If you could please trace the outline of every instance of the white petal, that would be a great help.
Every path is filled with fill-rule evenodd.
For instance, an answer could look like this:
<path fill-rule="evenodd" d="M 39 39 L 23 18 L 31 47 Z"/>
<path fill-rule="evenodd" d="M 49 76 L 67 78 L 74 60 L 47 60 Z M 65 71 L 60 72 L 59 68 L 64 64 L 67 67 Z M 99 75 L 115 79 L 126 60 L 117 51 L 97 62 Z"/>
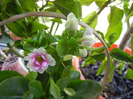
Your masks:
<path fill-rule="evenodd" d="M 93 33 L 93 29 L 91 28 L 86 28 L 88 29 L 84 32 L 83 36 L 90 35 L 94 34 Z"/>
<path fill-rule="evenodd" d="M 46 56 L 48 61 L 48 65 L 53 66 L 57 63 L 56 62 L 55 60 L 51 55 L 47 54 Z"/>
<path fill-rule="evenodd" d="M 23 60 L 29 61 L 30 60 L 29 56 L 27 56 L 23 58 L 25 59 Z"/>
<path fill-rule="evenodd" d="M 86 47 L 87 47 L 91 48 L 94 44 L 94 42 L 90 41 L 83 41 L 81 45 L 81 46 Z"/>
<path fill-rule="evenodd" d="M 34 49 L 33 53 L 35 53 L 46 54 L 46 50 L 45 49 L 41 47 L 42 48 Z"/>

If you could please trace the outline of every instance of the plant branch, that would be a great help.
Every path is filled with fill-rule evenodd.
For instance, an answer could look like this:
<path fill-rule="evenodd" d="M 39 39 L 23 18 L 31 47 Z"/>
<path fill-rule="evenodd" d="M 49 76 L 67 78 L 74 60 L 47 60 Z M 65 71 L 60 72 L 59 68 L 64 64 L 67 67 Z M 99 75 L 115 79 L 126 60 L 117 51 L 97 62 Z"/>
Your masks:
<path fill-rule="evenodd" d="M 16 49 L 12 47 L 10 43 L 7 43 L 7 45 L 11 51 L 19 57 L 23 57 L 21 58 L 25 57 L 19 53 Z"/>
<path fill-rule="evenodd" d="M 53 12 L 30 12 L 26 13 L 13 16 L 1 22 L 0 21 L 0 26 L 4 25 L 10 22 L 17 21 L 15 20 L 21 19 L 27 17 L 33 16 L 37 16 L 52 17 L 56 18 L 67 19 L 65 18 L 67 17 L 62 14 L 57 13 Z M 93 33 L 101 42 L 105 48 L 107 56 L 107 66 L 104 77 L 102 83 L 102 87 L 103 89 L 108 79 L 110 70 L 110 56 L 108 48 L 106 44 L 103 39 L 99 36 L 97 32 L 94 30 Z M 92 28 L 90 26 L 85 23 L 81 21 L 81 22 L 78 23 L 85 28 L 89 27 Z"/>
<path fill-rule="evenodd" d="M 131 37 L 131 34 L 133 34 L 133 20 L 129 28 L 123 37 L 118 47 L 119 48 L 123 50 L 125 50 L 125 48 L 129 41 Z"/>
<path fill-rule="evenodd" d="M 0 23 L 0 28 L 1 26 L 14 21 L 27 17 L 35 16 L 39 16 L 52 17 L 56 18 L 67 19 L 65 18 L 67 17 L 62 14 L 57 13 L 53 12 L 28 12 L 26 13 L 15 15 L 1 22 Z"/>
<path fill-rule="evenodd" d="M 111 0 L 106 1 L 108 2 L 104 2 L 106 3 L 102 6 L 98 12 L 98 16 L 103 10 L 103 9 L 107 7 L 109 3 L 110 5 L 111 1 Z"/>

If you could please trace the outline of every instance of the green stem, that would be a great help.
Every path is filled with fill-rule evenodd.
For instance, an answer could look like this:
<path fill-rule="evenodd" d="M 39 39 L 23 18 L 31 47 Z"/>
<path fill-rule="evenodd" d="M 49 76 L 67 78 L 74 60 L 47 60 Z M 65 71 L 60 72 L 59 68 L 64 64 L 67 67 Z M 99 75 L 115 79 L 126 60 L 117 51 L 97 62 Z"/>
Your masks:
<path fill-rule="evenodd" d="M 59 25 L 59 23 L 57 23 L 56 29 L 54 33 L 54 35 L 55 35 L 58 29 Z"/>
<path fill-rule="evenodd" d="M 52 22 L 51 29 L 50 27 L 50 32 L 49 32 L 51 35 L 55 22 Z"/>
<path fill-rule="evenodd" d="M 25 58 L 24 57 L 23 55 L 22 55 L 14 48 L 13 47 L 10 43 L 7 43 L 7 45 L 12 52 L 19 57 Z"/>

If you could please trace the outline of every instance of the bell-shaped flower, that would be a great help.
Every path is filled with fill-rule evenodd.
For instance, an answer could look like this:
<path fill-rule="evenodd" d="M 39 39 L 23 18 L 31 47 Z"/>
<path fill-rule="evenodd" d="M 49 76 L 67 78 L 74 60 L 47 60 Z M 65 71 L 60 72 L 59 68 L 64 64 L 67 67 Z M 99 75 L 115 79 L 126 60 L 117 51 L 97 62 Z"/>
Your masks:
<path fill-rule="evenodd" d="M 84 33 L 82 38 L 80 40 L 81 46 L 84 47 L 90 48 L 94 45 L 95 41 L 95 40 L 92 34 L 93 33 L 93 29 L 89 28 L 87 28 L 87 29 Z"/>
<path fill-rule="evenodd" d="M 42 74 L 48 67 L 50 64 L 50 66 L 54 66 L 56 63 L 54 58 L 49 54 L 47 54 L 46 50 L 42 48 L 38 48 L 40 49 L 34 49 L 34 51 L 33 52 L 28 54 L 29 55 L 25 57 L 25 61 L 26 59 L 28 61 L 27 68 L 29 68 L 30 71 L 38 72 Z"/>
<path fill-rule="evenodd" d="M 72 12 L 68 14 L 66 24 L 65 22 L 65 27 L 67 30 L 74 31 L 76 32 L 78 27 L 78 20 Z"/>

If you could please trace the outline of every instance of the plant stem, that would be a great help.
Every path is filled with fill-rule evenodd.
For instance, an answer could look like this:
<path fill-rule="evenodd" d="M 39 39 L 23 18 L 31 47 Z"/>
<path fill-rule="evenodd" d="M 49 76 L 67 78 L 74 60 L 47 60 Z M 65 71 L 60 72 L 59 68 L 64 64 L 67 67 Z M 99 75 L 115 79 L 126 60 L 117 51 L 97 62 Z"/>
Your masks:
<path fill-rule="evenodd" d="M 111 1 L 112 0 L 109 0 L 106 2 L 105 3 L 98 12 L 98 16 L 103 10 L 103 9 L 107 7 L 109 3 L 110 5 Z"/>
<path fill-rule="evenodd" d="M 49 34 L 51 34 L 52 33 L 53 27 L 55 23 L 56 22 L 52 22 L 52 23 Z"/>
<path fill-rule="evenodd" d="M 37 16 L 52 17 L 56 18 L 65 19 L 67 19 L 65 18 L 67 17 L 62 14 L 57 13 L 53 12 L 27 12 L 29 13 L 25 13 L 13 16 L 1 22 L 0 21 L 0 26 L 5 25 L 7 23 L 15 21 L 19 19 L 26 18 L 24 17 Z M 105 48 L 107 56 L 107 66 L 104 77 L 102 83 L 102 87 L 103 89 L 108 79 L 110 70 L 110 56 L 108 48 L 106 44 L 103 39 L 99 36 L 97 32 L 94 30 L 93 33 L 101 42 Z M 91 27 L 85 23 L 81 21 L 81 22 L 78 23 L 85 28 L 89 27 L 90 29 Z"/>
<path fill-rule="evenodd" d="M 129 28 L 126 32 L 121 41 L 118 47 L 119 48 L 123 50 L 125 50 L 126 45 L 128 44 L 129 40 L 131 40 L 130 37 L 131 39 L 131 34 L 133 34 L 133 20 Z"/>
<path fill-rule="evenodd" d="M 54 34 L 55 35 L 59 26 L 59 23 L 57 23 L 57 24 Z"/>
<path fill-rule="evenodd" d="M 12 47 L 10 43 L 7 43 L 7 45 L 11 51 L 19 57 L 23 57 L 21 58 L 25 57 L 19 53 L 14 47 L 13 49 L 13 45 Z"/>

